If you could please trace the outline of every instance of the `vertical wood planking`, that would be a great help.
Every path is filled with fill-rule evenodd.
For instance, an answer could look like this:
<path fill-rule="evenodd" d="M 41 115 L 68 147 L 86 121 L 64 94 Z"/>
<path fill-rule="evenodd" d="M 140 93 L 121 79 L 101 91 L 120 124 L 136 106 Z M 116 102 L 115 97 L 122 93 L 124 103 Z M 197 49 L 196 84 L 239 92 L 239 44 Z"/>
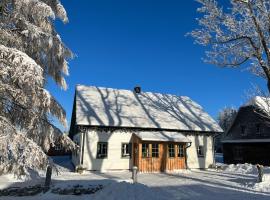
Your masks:
<path fill-rule="evenodd" d="M 168 144 L 170 143 L 162 142 L 158 143 L 159 147 L 159 156 L 158 158 L 152 157 L 152 144 L 156 143 L 158 142 L 145 142 L 149 144 L 149 155 L 151 155 L 147 158 L 142 158 L 142 141 L 137 139 L 136 142 L 138 142 L 138 157 L 137 164 L 138 162 L 139 171 L 144 172 L 158 172 L 167 170 L 169 171 L 179 169 L 184 169 L 185 167 L 185 154 L 184 157 L 178 157 L 178 144 L 181 144 L 179 143 L 173 143 L 175 148 L 175 156 L 172 158 L 169 157 L 168 148 Z M 183 143 L 184 147 L 185 149 L 185 145 Z"/>

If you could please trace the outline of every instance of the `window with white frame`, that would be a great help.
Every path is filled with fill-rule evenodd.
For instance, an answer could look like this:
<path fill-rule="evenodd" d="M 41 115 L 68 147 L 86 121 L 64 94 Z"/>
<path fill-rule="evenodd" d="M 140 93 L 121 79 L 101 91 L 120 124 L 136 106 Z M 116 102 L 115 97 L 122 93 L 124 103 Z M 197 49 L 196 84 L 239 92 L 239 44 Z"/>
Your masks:
<path fill-rule="evenodd" d="M 98 142 L 97 145 L 97 158 L 107 158 L 108 144 L 107 142 Z"/>
<path fill-rule="evenodd" d="M 142 157 L 144 158 L 149 157 L 149 144 L 147 143 L 142 143 Z"/>
<path fill-rule="evenodd" d="M 200 146 L 197 146 L 197 153 L 198 157 L 204 157 L 204 147 L 202 145 L 198 145 Z"/>
<path fill-rule="evenodd" d="M 126 157 L 131 157 L 131 153 L 132 145 L 131 143 L 122 143 L 121 151 L 122 153 L 121 154 L 123 158 Z"/>
<path fill-rule="evenodd" d="M 61 151 L 62 149 L 62 145 L 60 144 L 56 144 L 54 148 L 56 151 Z"/>
<path fill-rule="evenodd" d="M 153 144 L 152 145 L 152 157 L 157 158 L 159 157 L 159 144 L 155 143 Z"/>
<path fill-rule="evenodd" d="M 168 148 L 169 157 L 175 157 L 175 145 L 174 144 L 170 144 L 169 143 Z"/>
<path fill-rule="evenodd" d="M 184 157 L 185 153 L 184 155 L 184 146 L 181 144 L 178 145 L 178 149 L 177 156 L 180 157 Z"/>

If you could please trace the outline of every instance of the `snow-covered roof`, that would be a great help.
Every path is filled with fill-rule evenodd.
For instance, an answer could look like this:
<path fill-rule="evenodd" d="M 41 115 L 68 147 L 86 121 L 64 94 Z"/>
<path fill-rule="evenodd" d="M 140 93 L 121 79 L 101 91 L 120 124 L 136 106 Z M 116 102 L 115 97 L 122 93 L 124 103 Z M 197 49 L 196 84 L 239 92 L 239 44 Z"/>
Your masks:
<path fill-rule="evenodd" d="M 259 96 L 255 96 L 255 97 L 248 101 L 244 106 L 254 106 L 267 113 L 268 114 L 270 114 L 270 98 L 263 97 Z"/>
<path fill-rule="evenodd" d="M 140 131 L 133 134 L 137 135 L 141 140 L 146 141 L 165 141 L 182 142 L 191 142 L 187 137 L 182 134 L 178 132 L 159 131 L 158 131 Z"/>
<path fill-rule="evenodd" d="M 222 130 L 218 124 L 203 110 L 201 106 L 194 102 L 189 97 L 147 92 L 136 93 L 130 90 L 126 90 L 89 86 L 78 85 L 76 88 L 76 125 L 83 125 L 102 126 L 123 127 L 150 128 L 181 130 L 217 132 L 222 132 Z"/>

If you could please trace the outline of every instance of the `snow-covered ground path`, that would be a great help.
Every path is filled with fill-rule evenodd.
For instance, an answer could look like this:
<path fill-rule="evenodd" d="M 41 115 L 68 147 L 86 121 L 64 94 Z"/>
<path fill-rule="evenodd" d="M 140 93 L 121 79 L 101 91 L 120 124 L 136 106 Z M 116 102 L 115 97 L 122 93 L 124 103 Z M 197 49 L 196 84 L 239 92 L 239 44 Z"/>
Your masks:
<path fill-rule="evenodd" d="M 174 200 L 182 199 L 195 200 L 245 200 L 270 199 L 270 167 L 264 167 L 265 177 L 265 181 L 261 183 L 257 183 L 257 171 L 256 166 L 248 164 L 230 165 L 218 164 L 223 167 L 223 170 L 183 170 L 176 173 L 142 173 L 138 174 L 138 184 L 132 184 L 131 173 L 128 171 L 108 172 L 104 173 L 96 172 L 86 172 L 82 174 L 71 172 L 72 168 L 69 157 L 53 158 L 58 165 L 60 173 L 57 177 L 55 172 L 52 177 L 52 188 L 71 188 L 76 185 L 81 185 L 84 187 L 89 187 L 101 184 L 105 187 L 94 194 L 77 196 L 71 195 L 60 195 L 49 192 L 30 197 L 6 197 L 0 196 L 0 200 L 34 200 L 38 199 L 43 200 L 86 200 L 90 199 L 97 200 L 163 200 L 169 199 Z M 0 176 L 0 189 L 15 187 L 25 187 L 29 185 L 44 184 L 44 178 L 37 178 L 33 172 L 30 180 L 19 181 L 11 175 L 6 175 Z"/>
<path fill-rule="evenodd" d="M 139 181 L 142 183 L 147 185 L 152 188 L 158 192 L 166 193 L 169 200 L 170 199 L 188 199 L 193 200 L 204 199 L 228 199 L 232 200 L 247 199 L 270 199 L 270 192 L 258 192 L 252 188 L 255 182 L 256 184 L 256 177 L 251 175 L 242 175 L 230 173 L 224 173 L 213 171 L 206 171 L 194 170 L 189 173 L 167 174 L 143 174 L 139 175 Z"/>
<path fill-rule="evenodd" d="M 69 185 L 73 185 L 80 184 L 85 186 L 90 185 L 102 184 L 105 185 L 104 189 L 93 195 L 70 196 L 64 195 L 64 196 L 48 193 L 31 197 L 1 197 L 0 200 L 11 200 L 53 199 L 63 199 L 67 200 L 72 199 L 103 199 L 101 200 L 110 199 L 136 199 L 140 200 L 149 199 L 188 199 L 193 200 L 214 199 L 229 199 L 233 200 L 246 199 L 270 199 L 270 192 L 259 192 L 254 189 L 254 185 L 256 182 L 256 176 L 249 174 L 237 174 L 233 172 L 201 171 L 199 170 L 193 170 L 170 174 L 161 173 L 145 174 L 138 174 L 139 185 L 135 186 L 131 184 L 120 182 L 123 181 L 131 182 L 130 178 L 131 176 L 130 172 L 125 171 L 123 172 L 97 173 L 86 173 L 82 175 L 70 172 L 66 172 L 59 176 L 53 177 L 53 184 L 58 187 L 65 187 Z M 8 178 L 2 180 L 3 176 L 0 180 L 0 185 L 18 186 L 25 185 L 25 183 L 13 183 L 7 184 Z"/>

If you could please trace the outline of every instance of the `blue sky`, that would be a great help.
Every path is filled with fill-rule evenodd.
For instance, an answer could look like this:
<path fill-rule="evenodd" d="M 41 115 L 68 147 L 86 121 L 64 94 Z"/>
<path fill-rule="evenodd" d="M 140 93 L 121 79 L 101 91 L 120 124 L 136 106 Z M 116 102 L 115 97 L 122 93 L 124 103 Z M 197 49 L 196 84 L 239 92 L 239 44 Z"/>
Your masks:
<path fill-rule="evenodd" d="M 69 23 L 65 25 L 58 21 L 56 23 L 56 28 L 67 46 L 78 56 L 69 62 L 70 76 L 66 78 L 69 86 L 68 91 L 63 91 L 54 84 L 50 82 L 47 87 L 67 111 L 67 118 L 70 122 L 74 92 L 76 84 L 81 84 L 133 90 L 134 85 L 140 85 L 143 91 L 149 91 L 189 96 L 203 107 L 211 115 L 215 118 L 219 110 L 227 106 L 239 107 L 246 99 L 245 91 L 249 90 L 253 84 L 266 84 L 261 80 L 241 69 L 221 68 L 201 62 L 206 48 L 193 44 L 193 38 L 185 37 L 186 33 L 197 27 L 195 18 L 199 16 L 196 10 L 200 5 L 192 0 L 83 0 L 61 0 L 66 9 L 69 17 Z"/>

